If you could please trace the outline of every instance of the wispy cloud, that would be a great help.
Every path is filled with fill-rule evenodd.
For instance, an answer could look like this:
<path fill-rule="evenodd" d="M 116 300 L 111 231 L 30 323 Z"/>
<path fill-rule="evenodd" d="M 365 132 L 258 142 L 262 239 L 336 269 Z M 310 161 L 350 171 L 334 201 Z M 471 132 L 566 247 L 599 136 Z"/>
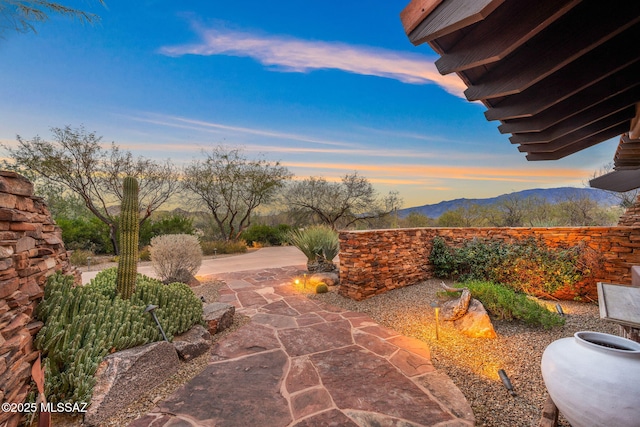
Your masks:
<path fill-rule="evenodd" d="M 134 121 L 180 129 L 186 129 L 206 133 L 214 133 L 223 138 L 232 134 L 239 135 L 250 135 L 281 140 L 288 140 L 294 142 L 295 146 L 288 146 L 284 144 L 273 145 L 266 142 L 258 144 L 247 144 L 243 147 L 250 152 L 274 152 L 282 154 L 319 154 L 352 155 L 371 157 L 396 158 L 414 158 L 431 159 L 445 156 L 445 154 L 431 152 L 427 150 L 409 150 L 398 148 L 393 149 L 369 147 L 365 145 L 346 141 L 325 139 L 304 134 L 256 127 L 240 126 L 192 119 L 183 117 L 153 114 L 146 114 L 142 115 L 130 115 L 126 117 Z M 183 151 L 197 146 L 199 151 L 204 144 L 185 144 Z M 298 143 L 311 143 L 311 145 L 303 145 Z M 171 145 L 172 149 L 178 147 Z"/>
<path fill-rule="evenodd" d="M 176 116 L 152 115 L 148 116 L 128 116 L 130 120 L 169 127 L 194 130 L 204 132 L 220 134 L 227 134 L 231 133 L 252 135 L 264 137 L 290 140 L 330 146 L 352 146 L 353 144 L 347 142 L 331 140 L 313 137 L 306 135 L 252 127 L 235 126 L 219 123 L 192 119 Z"/>
<path fill-rule="evenodd" d="M 550 169 L 543 169 L 537 168 L 533 169 L 511 168 L 483 167 L 443 165 L 395 164 L 379 165 L 367 164 L 292 162 L 283 162 L 285 166 L 306 170 L 335 171 L 340 174 L 356 170 L 368 176 L 373 174 L 379 179 L 411 179 L 415 181 L 452 180 L 487 181 L 492 181 L 542 183 L 552 183 L 557 182 L 559 178 L 572 180 L 581 179 L 585 176 L 585 170 L 576 168 Z"/>
<path fill-rule="evenodd" d="M 215 28 L 204 28 L 194 24 L 195 29 L 201 37 L 202 42 L 198 44 L 167 46 L 161 48 L 160 53 L 169 56 L 180 56 L 188 54 L 208 56 L 222 55 L 252 58 L 276 71 L 304 73 L 322 69 L 335 69 L 357 74 L 389 78 L 412 84 L 422 84 L 433 83 L 440 86 L 450 93 L 460 97 L 465 87 L 461 80 L 455 75 L 441 76 L 437 70 L 432 59 L 421 55 L 367 46 L 345 44 L 347 43 L 304 40 L 286 36 L 262 35 L 246 32 Z"/>

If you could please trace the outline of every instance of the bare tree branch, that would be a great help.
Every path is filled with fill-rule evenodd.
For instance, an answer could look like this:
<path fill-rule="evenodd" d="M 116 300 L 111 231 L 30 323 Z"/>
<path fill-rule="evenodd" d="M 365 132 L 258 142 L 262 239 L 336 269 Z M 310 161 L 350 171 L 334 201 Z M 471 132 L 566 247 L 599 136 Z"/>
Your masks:
<path fill-rule="evenodd" d="M 21 33 L 32 32 L 36 33 L 35 22 L 43 22 L 48 20 L 50 14 L 58 14 L 72 18 L 77 19 L 83 23 L 93 24 L 99 21 L 100 17 L 95 14 L 72 8 L 58 3 L 42 0 L 0 0 L 0 36 L 6 30 L 13 30 Z M 101 5 L 106 6 L 104 0 L 97 0 Z"/>
<path fill-rule="evenodd" d="M 251 223 L 252 213 L 260 206 L 271 202 L 277 193 L 291 176 L 290 172 L 278 162 L 272 163 L 262 159 L 258 160 L 251 160 L 246 158 L 240 149 L 221 146 L 217 146 L 209 152 L 203 152 L 204 160 L 195 160 L 183 170 L 183 188 L 195 195 L 195 200 L 208 209 L 217 226 L 219 234 L 228 240 L 237 240 L 240 235 Z"/>
<path fill-rule="evenodd" d="M 290 209 L 292 216 L 309 221 L 318 221 L 326 224 L 335 229 L 339 227 L 348 227 L 356 223 L 380 217 L 394 211 L 400 205 L 401 201 L 397 194 L 392 192 L 386 199 L 380 199 L 370 182 L 365 178 L 355 173 L 346 175 L 337 183 L 328 182 L 325 178 L 312 177 L 292 184 L 287 191 L 284 198 Z"/>
<path fill-rule="evenodd" d="M 140 206 L 144 213 L 141 217 L 141 223 L 163 204 L 177 189 L 178 183 L 177 174 L 173 165 L 168 161 L 161 164 L 142 157 L 134 159 L 130 152 L 122 151 L 113 142 L 109 153 L 101 147 L 101 138 L 93 132 L 88 132 L 82 127 L 75 129 L 68 126 L 62 128 L 52 128 L 53 143 L 37 137 L 27 141 L 18 135 L 18 148 L 5 147 L 19 168 L 30 170 L 47 180 L 64 186 L 79 196 L 84 202 L 86 206 L 96 217 L 109 226 L 115 253 L 118 254 L 116 237 L 118 210 L 113 208 L 122 200 L 122 178 L 128 175 L 136 177 L 140 184 Z"/>

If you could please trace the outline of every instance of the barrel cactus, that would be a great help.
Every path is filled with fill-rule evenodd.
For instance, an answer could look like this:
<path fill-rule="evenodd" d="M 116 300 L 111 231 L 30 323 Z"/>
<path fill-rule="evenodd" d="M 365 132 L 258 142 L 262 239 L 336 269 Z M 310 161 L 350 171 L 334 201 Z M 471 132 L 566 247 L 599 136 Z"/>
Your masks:
<path fill-rule="evenodd" d="M 138 258 L 139 230 L 138 184 L 137 180 L 132 177 L 125 177 L 123 183 L 123 194 L 119 224 L 120 250 L 118 264 L 116 284 L 117 293 L 124 299 L 129 299 L 135 290 Z"/>
<path fill-rule="evenodd" d="M 329 290 L 327 285 L 323 283 L 316 285 L 316 293 L 320 294 L 323 293 L 327 293 L 328 291 Z"/>

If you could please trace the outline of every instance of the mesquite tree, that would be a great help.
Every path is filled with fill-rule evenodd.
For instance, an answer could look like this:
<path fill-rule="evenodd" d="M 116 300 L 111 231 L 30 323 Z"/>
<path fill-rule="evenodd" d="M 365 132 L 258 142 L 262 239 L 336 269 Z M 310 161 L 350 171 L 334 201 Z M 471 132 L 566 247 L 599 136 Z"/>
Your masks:
<path fill-rule="evenodd" d="M 137 271 L 139 234 L 139 224 L 138 183 L 136 179 L 132 177 L 125 177 L 123 181 L 123 194 L 120 219 L 120 240 L 121 250 L 118 262 L 117 277 L 117 293 L 124 299 L 129 299 L 135 290 Z"/>
<path fill-rule="evenodd" d="M 182 183 L 185 190 L 194 195 L 194 199 L 198 205 L 205 207 L 211 215 L 215 223 L 219 235 L 227 240 L 234 240 L 238 239 L 243 230 L 250 226 L 252 213 L 260 206 L 271 202 L 277 193 L 291 176 L 291 173 L 277 162 L 272 163 L 262 159 L 256 160 L 247 159 L 240 149 L 219 146 L 208 152 L 203 152 L 204 159 L 197 159 L 184 169 Z"/>
<path fill-rule="evenodd" d="M 347 228 L 358 222 L 363 222 L 379 218 L 395 211 L 401 206 L 402 201 L 397 192 L 391 192 L 385 197 L 379 197 L 372 185 L 366 178 L 355 173 L 343 176 L 340 182 L 331 182 L 323 178 L 311 177 L 305 180 L 293 182 L 284 194 L 284 199 L 290 210 L 291 215 L 302 223 L 323 223 L 334 229 Z"/>
<path fill-rule="evenodd" d="M 111 240 L 115 254 L 119 254 L 117 242 L 117 213 L 111 207 L 122 200 L 122 176 L 131 176 L 137 178 L 139 185 L 139 197 L 142 214 L 139 221 L 142 223 L 174 194 L 178 188 L 177 170 L 170 161 L 161 163 L 142 157 L 134 158 L 130 152 L 122 150 L 113 143 L 109 151 L 102 148 L 101 138 L 93 132 L 88 132 L 82 127 L 75 129 L 68 126 L 62 128 L 52 128 L 53 142 L 36 137 L 28 141 L 18 136 L 18 147 L 4 146 L 15 163 L 17 172 L 26 170 L 37 175 L 47 181 L 67 188 L 80 197 L 88 209 L 101 221 L 109 226 Z"/>

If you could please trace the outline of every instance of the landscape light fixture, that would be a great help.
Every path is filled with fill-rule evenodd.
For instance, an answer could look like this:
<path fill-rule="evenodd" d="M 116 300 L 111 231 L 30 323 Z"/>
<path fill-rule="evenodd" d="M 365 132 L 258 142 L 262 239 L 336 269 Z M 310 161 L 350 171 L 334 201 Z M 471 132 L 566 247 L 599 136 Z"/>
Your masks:
<path fill-rule="evenodd" d="M 307 274 L 305 273 L 303 274 L 304 278 L 303 288 L 306 289 L 307 278 Z"/>
<path fill-rule="evenodd" d="M 161 325 L 155 313 L 155 309 L 159 307 L 158 306 L 151 304 L 146 307 L 145 312 L 150 312 L 158 327 L 165 341 L 169 342 Z"/>
<path fill-rule="evenodd" d="M 564 312 L 560 303 L 557 303 L 555 306 L 556 310 L 559 315 L 564 316 Z"/>
<path fill-rule="evenodd" d="M 516 395 L 515 390 L 514 392 L 513 386 L 509 378 L 506 373 L 503 369 L 501 369 L 497 371 L 506 389 L 510 392 L 511 396 L 515 397 Z"/>
<path fill-rule="evenodd" d="M 435 301 L 431 303 L 431 307 L 433 307 L 435 312 L 435 324 L 436 340 L 439 340 L 439 309 L 440 307 L 437 301 Z"/>

